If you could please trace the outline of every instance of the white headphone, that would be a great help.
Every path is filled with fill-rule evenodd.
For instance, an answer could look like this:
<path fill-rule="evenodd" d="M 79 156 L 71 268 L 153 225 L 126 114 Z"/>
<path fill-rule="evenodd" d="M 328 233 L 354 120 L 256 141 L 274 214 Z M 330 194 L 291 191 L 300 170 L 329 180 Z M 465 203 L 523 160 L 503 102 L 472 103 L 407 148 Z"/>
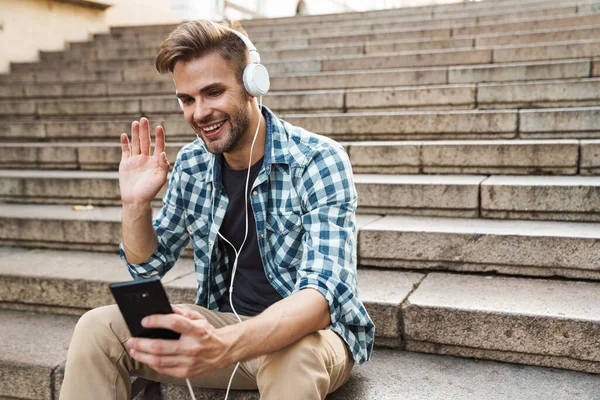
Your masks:
<path fill-rule="evenodd" d="M 251 63 L 244 68 L 243 75 L 243 81 L 246 92 L 254 97 L 260 97 L 267 93 L 270 87 L 270 78 L 267 70 L 265 66 L 261 64 L 260 56 L 256 48 L 250 40 L 246 36 L 239 32 L 226 26 L 220 25 L 223 28 L 233 33 L 241 39 L 249 50 L 251 58 Z M 184 105 L 180 98 L 177 98 L 180 107 L 183 111 Z M 216 26 L 212 21 L 210 22 Z"/>

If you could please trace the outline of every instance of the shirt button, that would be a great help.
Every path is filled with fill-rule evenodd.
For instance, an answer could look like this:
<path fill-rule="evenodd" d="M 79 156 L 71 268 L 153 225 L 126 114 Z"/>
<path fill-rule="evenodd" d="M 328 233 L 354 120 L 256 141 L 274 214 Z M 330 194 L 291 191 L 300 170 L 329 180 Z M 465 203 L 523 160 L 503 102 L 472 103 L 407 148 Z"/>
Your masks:
<path fill-rule="evenodd" d="M 192 227 L 190 226 L 188 226 L 187 229 L 189 233 L 192 233 L 193 231 Z"/>
<path fill-rule="evenodd" d="M 261 238 L 264 238 L 265 237 L 264 233 L 261 233 Z"/>
<path fill-rule="evenodd" d="M 224 207 L 221 205 L 220 204 L 218 208 L 221 209 Z"/>
<path fill-rule="evenodd" d="M 252 195 L 253 194 L 255 196 L 259 195 L 258 194 L 258 192 L 257 191 L 253 191 Z"/>
<path fill-rule="evenodd" d="M 273 279 L 273 275 L 271 274 L 269 274 L 269 279 L 273 280 L 271 279 Z"/>
<path fill-rule="evenodd" d="M 213 244 L 213 242 L 211 241 L 209 241 L 209 245 L 212 246 Z"/>

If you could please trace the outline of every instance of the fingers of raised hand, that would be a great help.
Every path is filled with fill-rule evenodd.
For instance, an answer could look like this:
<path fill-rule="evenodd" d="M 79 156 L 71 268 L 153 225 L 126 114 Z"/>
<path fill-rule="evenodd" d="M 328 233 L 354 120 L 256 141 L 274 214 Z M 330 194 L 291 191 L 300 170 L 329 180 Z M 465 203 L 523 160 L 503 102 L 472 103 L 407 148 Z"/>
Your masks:
<path fill-rule="evenodd" d="M 131 150 L 129 141 L 128 137 L 126 133 L 122 133 L 120 137 L 120 141 L 122 152 L 122 159 L 130 158 L 131 154 Z"/>
<path fill-rule="evenodd" d="M 140 121 L 139 138 L 140 136 L 140 150 L 141 154 L 149 156 L 150 154 L 151 140 L 150 136 L 149 121 L 147 118 L 141 118 Z"/>
<path fill-rule="evenodd" d="M 131 149 L 132 155 L 139 155 L 140 153 L 140 124 L 137 120 L 132 122 L 131 131 L 131 137 L 132 147 Z"/>
<path fill-rule="evenodd" d="M 160 153 L 165 151 L 166 144 L 165 141 L 165 137 L 164 128 L 158 125 L 155 129 L 155 141 L 154 156 L 160 155 Z"/>

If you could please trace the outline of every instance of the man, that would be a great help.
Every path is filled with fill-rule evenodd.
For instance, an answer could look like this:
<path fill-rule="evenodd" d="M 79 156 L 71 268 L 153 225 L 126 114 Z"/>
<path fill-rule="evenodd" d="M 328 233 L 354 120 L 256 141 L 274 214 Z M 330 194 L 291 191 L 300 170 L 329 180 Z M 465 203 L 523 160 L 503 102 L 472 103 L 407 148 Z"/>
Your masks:
<path fill-rule="evenodd" d="M 142 323 L 147 327 L 166 328 L 182 333 L 178 341 L 131 338 L 117 307 L 108 305 L 86 313 L 78 323 L 69 351 L 60 399 L 129 399 L 131 374 L 156 381 L 183 384 L 188 377 L 194 387 L 226 388 L 237 361 L 242 361 L 232 381 L 232 389 L 258 389 L 262 399 L 321 399 L 347 381 L 354 363 L 368 361 L 373 346 L 374 326 L 358 296 L 356 274 L 356 243 L 355 212 L 357 201 L 350 163 L 341 146 L 332 141 L 281 121 L 268 108 L 259 109 L 257 98 L 245 92 L 242 75 L 250 57 L 243 41 L 223 26 L 206 21 L 195 21 L 179 26 L 161 46 L 155 65 L 161 74 L 171 71 L 185 119 L 200 138 L 179 151 L 160 214 L 152 223 L 151 201 L 166 182 L 169 165 L 165 153 L 165 132 L 157 126 L 154 155 L 150 151 L 149 121 L 144 118 L 132 124 L 130 145 L 127 134 L 121 134 L 122 155 L 119 177 L 123 206 L 121 255 L 134 278 L 162 276 L 173 266 L 190 240 L 193 248 L 198 289 L 196 304 L 174 307 L 175 314 L 150 316 Z M 239 267 L 231 285 L 233 262 Z M 242 315 L 239 324 L 234 311 Z M 244 184 L 249 179 L 248 193 Z"/>

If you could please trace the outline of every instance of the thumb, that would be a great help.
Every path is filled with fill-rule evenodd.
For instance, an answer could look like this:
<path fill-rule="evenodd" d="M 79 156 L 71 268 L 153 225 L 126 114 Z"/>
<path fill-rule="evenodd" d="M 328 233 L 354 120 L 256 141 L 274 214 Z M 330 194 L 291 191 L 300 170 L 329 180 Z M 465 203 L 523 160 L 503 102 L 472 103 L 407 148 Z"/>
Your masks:
<path fill-rule="evenodd" d="M 161 169 L 168 169 L 170 166 L 170 164 L 167 158 L 166 152 L 161 152 L 159 156 L 159 165 Z"/>

